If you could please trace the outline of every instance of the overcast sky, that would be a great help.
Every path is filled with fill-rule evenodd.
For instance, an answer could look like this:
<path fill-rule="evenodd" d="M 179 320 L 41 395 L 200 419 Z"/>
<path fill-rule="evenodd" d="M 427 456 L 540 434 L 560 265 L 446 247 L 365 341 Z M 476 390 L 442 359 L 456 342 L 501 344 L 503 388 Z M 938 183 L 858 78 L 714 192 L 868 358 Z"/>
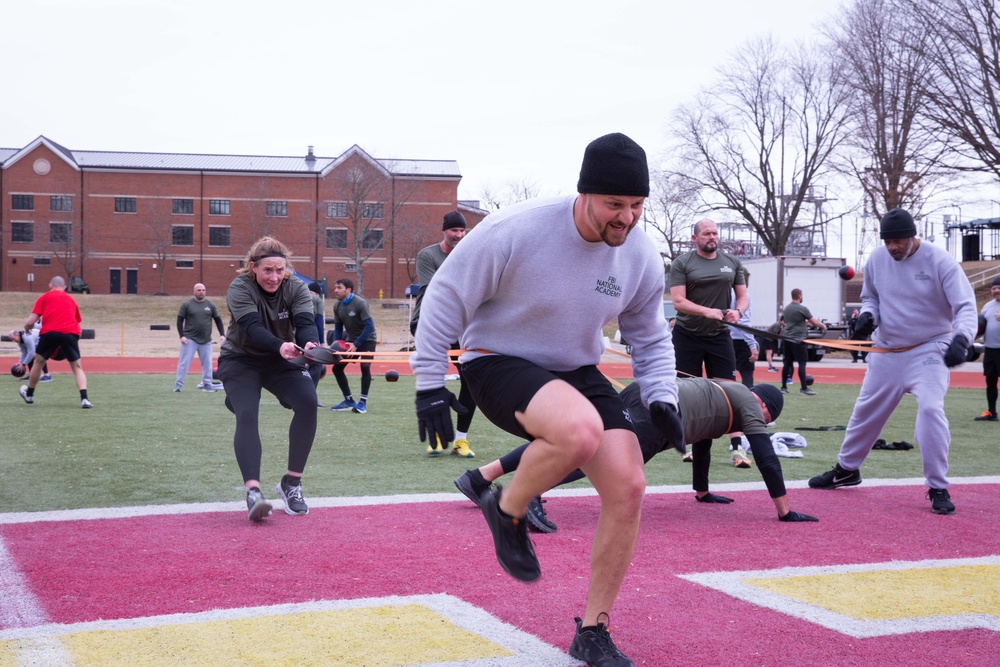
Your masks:
<path fill-rule="evenodd" d="M 88 150 L 284 155 L 303 155 L 310 144 L 319 156 L 336 157 L 355 143 L 377 158 L 457 159 L 463 175 L 459 198 L 478 199 L 486 183 L 497 187 L 509 180 L 534 182 L 544 194 L 573 193 L 585 144 L 614 130 L 629 134 L 653 157 L 665 144 L 665 125 L 671 111 L 709 81 L 730 50 L 748 38 L 770 31 L 781 39 L 809 36 L 839 3 L 826 0 L 712 0 L 639 2 L 514 0 L 503 2 L 271 0 L 15 0 L 3 7 L 4 92 L 0 106 L 0 146 L 20 148 L 41 134 L 71 149 Z"/>

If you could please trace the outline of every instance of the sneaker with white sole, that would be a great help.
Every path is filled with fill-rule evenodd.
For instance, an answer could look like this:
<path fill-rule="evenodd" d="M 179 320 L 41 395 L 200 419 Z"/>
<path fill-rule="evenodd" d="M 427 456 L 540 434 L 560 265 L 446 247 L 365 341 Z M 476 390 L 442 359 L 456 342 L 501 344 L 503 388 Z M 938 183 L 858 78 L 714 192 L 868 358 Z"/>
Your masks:
<path fill-rule="evenodd" d="M 738 446 L 731 454 L 731 462 L 734 467 L 742 469 L 748 469 L 752 467 L 752 463 L 748 458 L 745 451 L 742 446 Z"/>
<path fill-rule="evenodd" d="M 19 388 L 19 393 L 25 403 L 29 404 L 33 404 L 33 396 L 29 396 L 27 392 L 28 392 L 28 387 L 25 385 L 21 385 Z"/>
<path fill-rule="evenodd" d="M 264 497 L 260 489 L 256 487 L 248 489 L 246 498 L 248 511 L 248 519 L 252 521 L 259 521 L 271 514 L 272 506 Z"/>
<path fill-rule="evenodd" d="M 939 489 L 929 488 L 927 497 L 932 503 L 932 512 L 939 514 L 953 514 L 955 511 L 955 506 L 951 500 L 950 495 L 947 489 Z"/>
<path fill-rule="evenodd" d="M 851 471 L 843 468 L 838 463 L 830 470 L 809 480 L 808 484 L 810 488 L 825 489 L 833 489 L 844 486 L 855 486 L 860 484 L 862 480 L 859 469 Z"/>
<path fill-rule="evenodd" d="M 357 414 L 365 414 L 367 410 L 366 406 L 366 402 L 360 401 L 356 403 L 352 409 L 353 412 Z"/>
<path fill-rule="evenodd" d="M 286 514 L 293 515 L 303 515 L 308 514 L 308 507 L 304 500 L 303 496 L 301 483 L 293 486 L 286 485 L 284 479 L 276 485 L 275 491 L 284 503 L 284 510 Z"/>
<path fill-rule="evenodd" d="M 592 667 L 634 667 L 634 662 L 622 653 L 615 645 L 611 638 L 607 625 L 608 615 L 603 612 L 598 616 L 598 622 L 595 628 L 583 630 L 582 621 L 579 617 L 575 618 L 577 629 L 570 647 L 569 653 L 572 657 L 585 662 Z M 600 620 L 603 616 L 604 622 Z"/>
<path fill-rule="evenodd" d="M 340 403 L 336 405 L 331 407 L 331 410 L 338 411 L 350 411 L 354 409 L 357 405 L 352 401 L 346 399 Z"/>
<path fill-rule="evenodd" d="M 45 374 L 40 377 L 39 382 L 51 382 L 53 379 L 51 375 L 49 374 Z"/>
<path fill-rule="evenodd" d="M 85 398 L 81 400 L 81 408 L 84 409 L 89 409 L 93 408 L 93 404 L 87 399 Z"/>

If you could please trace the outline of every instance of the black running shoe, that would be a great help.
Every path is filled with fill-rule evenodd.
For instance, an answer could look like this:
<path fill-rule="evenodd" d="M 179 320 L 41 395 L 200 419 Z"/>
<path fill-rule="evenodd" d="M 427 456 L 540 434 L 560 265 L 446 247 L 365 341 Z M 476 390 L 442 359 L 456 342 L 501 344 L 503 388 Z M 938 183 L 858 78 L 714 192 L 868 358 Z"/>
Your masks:
<path fill-rule="evenodd" d="M 271 514 L 272 506 L 263 496 L 259 488 L 249 488 L 247 492 L 248 519 L 252 521 L 259 521 Z"/>
<path fill-rule="evenodd" d="M 480 504 L 480 497 L 483 492 L 489 489 L 491 483 L 481 484 L 476 482 L 472 474 L 473 470 L 467 470 L 464 474 L 454 480 L 455 486 L 470 500 L 478 507 Z"/>
<path fill-rule="evenodd" d="M 932 501 L 932 512 L 939 514 L 953 514 L 956 508 L 950 499 L 950 495 L 947 489 L 938 489 L 930 488 L 926 497 Z"/>
<path fill-rule="evenodd" d="M 810 479 L 808 483 L 810 488 L 825 489 L 833 489 L 844 486 L 855 486 L 860 484 L 862 480 L 859 470 L 850 471 L 842 468 L 838 463 L 834 468 L 827 472 Z"/>
<path fill-rule="evenodd" d="M 613 642 L 607 627 L 608 614 L 602 612 L 597 619 L 604 618 L 605 622 L 598 621 L 595 629 L 583 630 L 582 621 L 579 617 L 575 618 L 577 629 L 569 651 L 571 656 L 585 662 L 592 667 L 634 667 L 634 662 L 619 651 Z"/>
<path fill-rule="evenodd" d="M 542 505 L 546 502 L 541 496 L 537 496 L 528 503 L 526 518 L 528 522 L 528 527 L 532 532 L 547 533 L 552 533 L 557 531 L 557 525 L 547 518 L 547 513 Z"/>
<path fill-rule="evenodd" d="M 283 500 L 285 513 L 291 515 L 303 515 L 308 514 L 308 507 L 304 500 L 302 490 L 301 484 L 290 486 L 283 480 L 277 484 L 275 490 L 279 497 Z"/>
<path fill-rule="evenodd" d="M 499 563 L 508 574 L 521 581 L 530 582 L 539 578 L 541 574 L 539 564 L 526 529 L 527 520 L 503 516 L 499 507 L 499 502 L 502 491 L 502 485 L 496 485 L 495 490 L 488 489 L 480 495 L 480 505 L 493 537 L 496 555 Z"/>

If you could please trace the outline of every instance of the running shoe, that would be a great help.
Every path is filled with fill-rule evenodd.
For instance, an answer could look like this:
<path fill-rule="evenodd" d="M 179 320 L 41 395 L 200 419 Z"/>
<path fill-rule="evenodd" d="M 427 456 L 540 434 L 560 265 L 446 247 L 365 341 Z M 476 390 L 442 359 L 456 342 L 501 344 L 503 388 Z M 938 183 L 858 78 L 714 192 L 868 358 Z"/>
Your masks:
<path fill-rule="evenodd" d="M 982 414 L 974 418 L 974 421 L 988 421 L 995 422 L 1000 421 L 1000 417 L 995 413 L 988 410 L 985 410 Z"/>
<path fill-rule="evenodd" d="M 454 441 L 451 454 L 465 458 L 475 458 L 475 453 L 470 448 L 468 440 L 463 438 Z"/>
<path fill-rule="evenodd" d="M 932 512 L 939 514 L 953 514 L 956 508 L 950 498 L 950 495 L 947 489 L 938 489 L 930 488 L 926 497 L 932 501 Z"/>
<path fill-rule="evenodd" d="M 738 446 L 735 450 L 732 451 L 731 458 L 732 465 L 737 468 L 744 469 L 748 469 L 752 467 L 752 463 L 747 456 L 745 451 L 742 446 Z"/>
<path fill-rule="evenodd" d="M 19 393 L 25 403 L 29 404 L 33 404 L 33 396 L 29 396 L 27 392 L 28 392 L 28 387 L 25 385 L 21 385 L 19 388 Z"/>
<path fill-rule="evenodd" d="M 272 506 L 264 497 L 260 489 L 256 487 L 248 488 L 246 497 L 248 512 L 248 519 L 252 521 L 259 521 L 271 514 Z"/>
<path fill-rule="evenodd" d="M 485 490 L 480 497 L 480 505 L 493 537 L 497 559 L 505 571 L 516 579 L 527 582 L 535 581 L 541 576 L 540 566 L 527 533 L 526 522 L 523 518 L 516 518 L 504 515 L 500 510 L 499 503 L 502 491 L 502 485 L 496 485 L 494 490 Z"/>
<path fill-rule="evenodd" d="M 303 496 L 301 483 L 293 486 L 286 484 L 284 479 L 276 485 L 275 491 L 284 503 L 284 510 L 286 514 L 293 515 L 303 515 L 308 514 L 308 508 L 304 500 Z"/>
<path fill-rule="evenodd" d="M 603 612 L 598 616 L 598 623 L 594 629 L 584 629 L 580 617 L 575 618 L 577 628 L 569 652 L 572 657 L 585 662 L 592 667 L 634 667 L 634 662 L 622 653 L 615 645 L 611 638 L 607 625 L 608 615 Z M 603 616 L 604 622 L 599 621 Z"/>
<path fill-rule="evenodd" d="M 811 478 L 808 483 L 810 488 L 825 489 L 832 489 L 844 486 L 854 486 L 858 485 L 863 481 L 859 470 L 850 471 L 842 468 L 838 463 L 834 468 L 820 475 Z"/>
<path fill-rule="evenodd" d="M 346 411 L 353 410 L 357 405 L 351 400 L 346 399 L 340 403 L 336 405 L 331 407 L 331 410 L 338 411 Z"/>
<path fill-rule="evenodd" d="M 557 525 L 549 519 L 543 505 L 546 501 L 540 496 L 536 496 L 528 504 L 526 517 L 530 531 L 542 533 L 552 533 L 557 531 Z"/>
<path fill-rule="evenodd" d="M 489 489 L 490 483 L 481 484 L 476 481 L 473 475 L 473 470 L 468 470 L 453 481 L 458 490 L 477 506 L 480 506 L 480 497 L 483 492 Z"/>

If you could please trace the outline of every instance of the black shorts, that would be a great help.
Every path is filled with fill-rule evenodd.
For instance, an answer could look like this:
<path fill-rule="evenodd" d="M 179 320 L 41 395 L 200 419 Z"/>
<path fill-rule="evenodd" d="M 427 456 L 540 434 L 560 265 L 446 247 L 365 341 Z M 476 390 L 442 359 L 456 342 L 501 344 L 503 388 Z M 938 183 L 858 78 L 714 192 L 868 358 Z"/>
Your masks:
<path fill-rule="evenodd" d="M 595 406 L 602 420 L 605 430 L 618 429 L 633 430 L 620 396 L 605 376 L 594 366 L 587 366 L 565 372 L 548 371 L 531 362 L 520 358 L 500 355 L 488 355 L 463 364 L 462 374 L 477 406 L 488 419 L 500 428 L 521 438 L 532 440 L 536 437 L 527 432 L 517 419 L 515 413 L 524 411 L 537 392 L 546 384 L 557 379 L 565 381 L 575 388 Z"/>
<path fill-rule="evenodd" d="M 75 334 L 56 332 L 47 332 L 40 335 L 36 348 L 36 354 L 46 359 L 60 360 L 64 359 L 70 362 L 78 361 L 81 357 L 79 350 L 79 336 Z"/>
<path fill-rule="evenodd" d="M 701 335 L 685 330 L 679 325 L 674 327 L 672 334 L 675 356 L 675 365 L 679 376 L 702 377 L 704 370 L 705 377 L 734 380 L 736 376 L 736 360 L 731 336 L 728 330 L 724 330 L 717 334 L 710 336 Z"/>

